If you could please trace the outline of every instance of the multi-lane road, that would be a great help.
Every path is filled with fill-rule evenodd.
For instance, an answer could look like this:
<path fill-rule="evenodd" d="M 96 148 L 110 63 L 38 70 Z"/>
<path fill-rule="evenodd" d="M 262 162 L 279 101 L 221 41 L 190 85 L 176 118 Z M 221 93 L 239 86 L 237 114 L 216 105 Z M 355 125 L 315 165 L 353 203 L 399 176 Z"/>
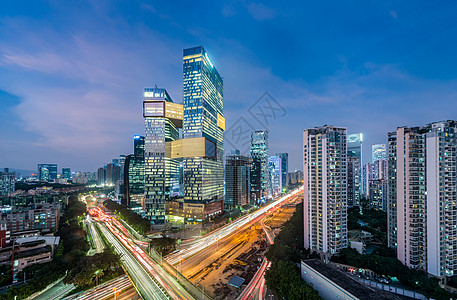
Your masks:
<path fill-rule="evenodd" d="M 143 248 L 148 244 L 135 239 L 121 223 L 105 213 L 99 208 L 91 209 L 91 214 L 97 222 L 89 223 L 90 230 L 94 238 L 94 244 L 99 252 L 102 246 L 97 230 L 94 230 L 93 226 L 98 226 L 102 233 L 114 248 L 116 252 L 120 254 L 122 263 L 139 294 L 146 299 L 196 299 L 172 276 L 168 273 L 149 256 Z M 214 245 L 240 230 L 256 223 L 262 219 L 269 213 L 275 210 L 284 203 L 303 190 L 298 189 L 247 215 L 242 217 L 200 238 L 189 243 L 177 253 L 171 255 L 166 258 L 169 263 L 176 266 L 182 261 L 193 257 L 197 258 L 196 254 L 205 250 L 213 248 Z M 246 293 L 251 294 L 254 290 L 256 295 L 263 295 L 263 290 L 265 285 L 265 281 L 263 277 L 264 272 L 268 266 L 268 262 L 265 261 L 248 287 L 253 289 Z M 269 243 L 272 239 L 268 232 L 266 231 Z"/>
<path fill-rule="evenodd" d="M 232 234 L 245 226 L 254 224 L 260 220 L 266 214 L 278 208 L 281 204 L 302 191 L 303 187 L 292 192 L 279 198 L 266 206 L 260 208 L 252 213 L 239 218 L 231 223 L 216 230 L 182 247 L 182 248 L 179 252 L 169 255 L 166 259 L 169 263 L 176 266 L 182 261 L 196 254 L 206 248 L 218 243 L 222 239 Z"/>

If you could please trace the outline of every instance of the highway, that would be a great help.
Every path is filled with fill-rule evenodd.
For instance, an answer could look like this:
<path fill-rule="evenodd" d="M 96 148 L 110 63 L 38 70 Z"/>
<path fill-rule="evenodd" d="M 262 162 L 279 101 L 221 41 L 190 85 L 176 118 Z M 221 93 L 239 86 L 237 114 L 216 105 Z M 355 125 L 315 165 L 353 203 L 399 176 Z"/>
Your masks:
<path fill-rule="evenodd" d="M 98 224 L 103 230 L 103 234 L 108 238 L 109 242 L 116 241 L 115 251 L 123 255 L 128 254 L 128 257 L 132 258 L 136 264 L 136 268 L 141 267 L 141 269 L 147 273 L 147 277 L 143 275 L 138 278 L 137 274 L 131 274 L 136 271 L 133 267 L 131 273 L 127 266 L 127 269 L 137 288 L 143 285 L 145 281 L 150 280 L 157 286 L 160 286 L 164 293 L 172 299 L 194 299 L 194 297 L 182 287 L 174 277 L 169 274 L 159 265 L 154 262 L 144 250 L 138 245 L 147 246 L 147 243 L 136 240 L 130 237 L 130 233 L 128 231 L 121 223 L 105 213 L 99 208 L 91 210 L 91 214 L 95 215 L 95 219 L 103 222 L 104 226 Z M 127 263 L 134 264 L 130 259 Z M 145 297 L 149 299 L 153 298 Z"/>
<path fill-rule="evenodd" d="M 277 209 L 283 202 L 288 200 L 295 195 L 303 190 L 303 186 L 288 194 L 283 196 L 269 204 L 260 208 L 252 213 L 239 218 L 231 223 L 220 228 L 214 231 L 209 234 L 194 241 L 178 252 L 170 255 L 165 258 L 169 263 L 176 266 L 181 261 L 187 259 L 206 248 L 216 243 L 240 229 L 250 224 L 254 224 L 258 221 L 268 212 Z"/>
<path fill-rule="evenodd" d="M 114 293 L 116 293 L 116 300 L 126 299 L 136 300 L 140 299 L 132 285 L 127 275 L 125 275 L 107 282 L 103 284 L 97 286 L 87 291 L 81 292 L 67 297 L 62 300 L 99 300 L 110 299 L 114 298 Z"/>
<path fill-rule="evenodd" d="M 151 275 L 136 258 L 119 240 L 107 227 L 101 224 L 97 224 L 105 237 L 113 246 L 116 252 L 121 255 L 121 261 L 128 273 L 140 295 L 145 299 L 157 300 L 162 299 L 170 299 L 170 297 L 156 282 Z"/>

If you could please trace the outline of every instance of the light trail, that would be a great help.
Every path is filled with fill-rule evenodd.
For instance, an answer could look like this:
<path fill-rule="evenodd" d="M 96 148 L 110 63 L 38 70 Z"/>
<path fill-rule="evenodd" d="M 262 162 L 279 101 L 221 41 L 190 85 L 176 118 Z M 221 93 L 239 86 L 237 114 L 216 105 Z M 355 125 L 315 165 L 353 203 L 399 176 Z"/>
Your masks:
<path fill-rule="evenodd" d="M 181 259 L 185 259 L 193 255 L 215 243 L 219 240 L 231 234 L 249 224 L 253 224 L 259 221 L 264 214 L 273 212 L 285 201 L 289 200 L 289 199 L 304 190 L 302 186 L 292 192 L 261 208 L 250 214 L 244 216 L 216 230 L 211 233 L 192 242 L 192 243 L 188 248 L 182 249 L 177 253 L 172 254 L 166 257 L 166 259 L 170 264 L 175 265 L 179 263 Z"/>

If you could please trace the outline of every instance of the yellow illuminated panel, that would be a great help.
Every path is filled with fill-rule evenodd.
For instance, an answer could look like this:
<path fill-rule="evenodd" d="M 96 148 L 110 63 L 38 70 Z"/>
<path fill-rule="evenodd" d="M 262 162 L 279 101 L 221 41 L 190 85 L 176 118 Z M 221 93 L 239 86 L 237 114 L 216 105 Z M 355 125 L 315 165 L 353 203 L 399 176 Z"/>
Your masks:
<path fill-rule="evenodd" d="M 219 114 L 217 116 L 217 126 L 223 130 L 225 130 L 225 118 L 223 117 Z"/>
<path fill-rule="evenodd" d="M 198 54 L 191 55 L 185 56 L 184 55 L 183 60 L 186 60 L 194 58 L 200 57 L 203 55 L 200 53 Z"/>
<path fill-rule="evenodd" d="M 183 120 L 183 106 L 184 105 L 175 103 L 169 102 L 165 102 L 165 117 L 170 119 Z"/>
<path fill-rule="evenodd" d="M 197 157 L 205 157 L 205 137 L 200 137 L 198 138 L 191 138 L 176 140 L 177 141 L 166 142 L 165 151 L 165 156 L 168 158 L 174 158 Z"/>

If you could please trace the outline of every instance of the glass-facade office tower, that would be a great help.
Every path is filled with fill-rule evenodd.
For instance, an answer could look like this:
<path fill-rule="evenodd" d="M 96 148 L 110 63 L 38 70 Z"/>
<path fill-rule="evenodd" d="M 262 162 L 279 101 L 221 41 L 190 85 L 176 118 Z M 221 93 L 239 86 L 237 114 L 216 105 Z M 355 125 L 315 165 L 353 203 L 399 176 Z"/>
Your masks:
<path fill-rule="evenodd" d="M 145 193 L 145 216 L 150 219 L 152 223 L 157 224 L 165 223 L 165 202 L 176 189 L 179 189 L 179 161 L 166 154 L 167 144 L 178 140 L 179 136 L 178 128 L 180 128 L 182 123 L 182 105 L 173 103 L 171 98 L 165 89 L 157 88 L 144 88 L 143 114 L 145 123 L 144 155 L 145 163 L 144 169 L 145 179 L 144 191 Z M 141 152 L 142 144 L 135 144 L 135 153 Z"/>
<path fill-rule="evenodd" d="M 387 153 L 388 157 L 387 164 L 387 222 L 388 220 L 387 229 L 388 246 L 395 249 L 397 246 L 397 179 L 397 146 L 396 131 L 394 132 L 389 132 L 388 135 Z"/>
<path fill-rule="evenodd" d="M 363 189 L 362 182 L 362 170 L 361 166 L 363 162 L 362 157 L 362 147 L 363 137 L 362 133 L 358 133 L 354 134 L 349 134 L 347 137 L 347 149 L 348 153 L 351 157 L 351 161 L 356 162 L 350 165 L 355 169 L 348 171 L 352 173 L 352 177 L 348 180 L 353 181 L 351 184 L 353 187 L 354 194 L 352 203 L 349 203 L 355 206 L 360 205 L 360 200 L 362 193 Z"/>
<path fill-rule="evenodd" d="M 69 180 L 71 179 L 71 172 L 70 168 L 62 168 L 62 178 Z"/>
<path fill-rule="evenodd" d="M 276 154 L 281 158 L 281 163 L 282 181 L 282 192 L 286 192 L 286 191 L 288 187 L 288 182 L 287 178 L 288 170 L 288 153 L 278 153 L 280 154 Z"/>
<path fill-rule="evenodd" d="M 106 184 L 109 185 L 113 185 L 119 180 L 120 176 L 120 170 L 119 166 L 113 163 L 109 163 L 106 167 Z"/>
<path fill-rule="evenodd" d="M 107 184 L 106 183 L 106 172 L 105 168 L 101 167 L 100 167 L 97 172 L 97 181 L 99 186 Z"/>
<path fill-rule="evenodd" d="M 145 177 L 144 173 L 145 167 L 145 157 L 144 153 L 145 145 L 145 136 L 134 135 L 134 154 L 126 157 L 124 164 L 125 169 L 123 173 L 124 173 L 124 200 L 126 205 L 130 206 L 132 201 L 138 203 L 136 204 L 141 205 L 144 210 L 144 193 Z"/>
<path fill-rule="evenodd" d="M 397 258 L 403 263 L 409 267 L 423 270 L 435 276 L 453 276 L 457 269 L 457 196 L 456 192 L 457 180 L 457 144 L 456 139 L 457 123 L 453 121 L 442 121 L 429 124 L 423 127 L 416 127 L 410 128 L 404 127 L 396 128 L 396 190 Z"/>
<path fill-rule="evenodd" d="M 38 179 L 41 181 L 50 181 L 56 179 L 57 179 L 57 164 L 38 164 Z"/>
<path fill-rule="evenodd" d="M 329 126 L 304 130 L 303 136 L 304 188 L 304 247 L 325 255 L 332 255 L 337 253 L 348 245 L 347 220 L 347 140 L 346 128 Z"/>
<path fill-rule="evenodd" d="M 270 156 L 268 161 L 269 165 L 269 181 L 270 195 L 273 197 L 281 194 L 283 189 L 282 172 L 282 160 L 280 156 L 276 155 L 274 156 Z"/>
<path fill-rule="evenodd" d="M 225 170 L 225 179 L 226 193 L 224 203 L 224 209 L 232 209 L 250 204 L 250 176 L 252 159 L 248 157 L 240 155 L 240 150 L 233 150 L 231 155 L 226 157 Z"/>
<path fill-rule="evenodd" d="M 253 204 L 257 204 L 265 200 L 268 195 L 269 189 L 269 175 L 268 152 L 268 131 L 259 130 L 251 133 L 251 140 L 250 153 L 253 163 L 251 173 L 251 190 L 252 200 Z"/>
<path fill-rule="evenodd" d="M 347 154 L 348 171 L 347 182 L 348 186 L 347 193 L 347 198 L 348 207 L 360 206 L 360 183 L 361 179 L 358 170 L 361 170 L 361 163 L 360 158 L 356 151 L 348 151 Z"/>
<path fill-rule="evenodd" d="M 9 172 L 9 168 L 4 168 L 4 172 L 0 172 L 0 196 L 6 196 L 14 192 L 15 190 L 15 173 L 11 172 Z"/>
<path fill-rule="evenodd" d="M 375 144 L 377 145 L 372 145 L 372 161 L 373 163 L 377 161 L 378 160 L 387 160 L 386 144 Z"/>
<path fill-rule="evenodd" d="M 223 116 L 223 80 L 203 47 L 201 46 L 183 50 L 183 104 L 184 114 L 183 119 L 182 140 L 183 150 L 193 148 L 196 153 L 183 155 L 183 194 L 185 202 L 206 203 L 212 201 L 223 201 L 224 196 L 223 159 L 223 132 L 225 128 L 225 120 Z"/>

